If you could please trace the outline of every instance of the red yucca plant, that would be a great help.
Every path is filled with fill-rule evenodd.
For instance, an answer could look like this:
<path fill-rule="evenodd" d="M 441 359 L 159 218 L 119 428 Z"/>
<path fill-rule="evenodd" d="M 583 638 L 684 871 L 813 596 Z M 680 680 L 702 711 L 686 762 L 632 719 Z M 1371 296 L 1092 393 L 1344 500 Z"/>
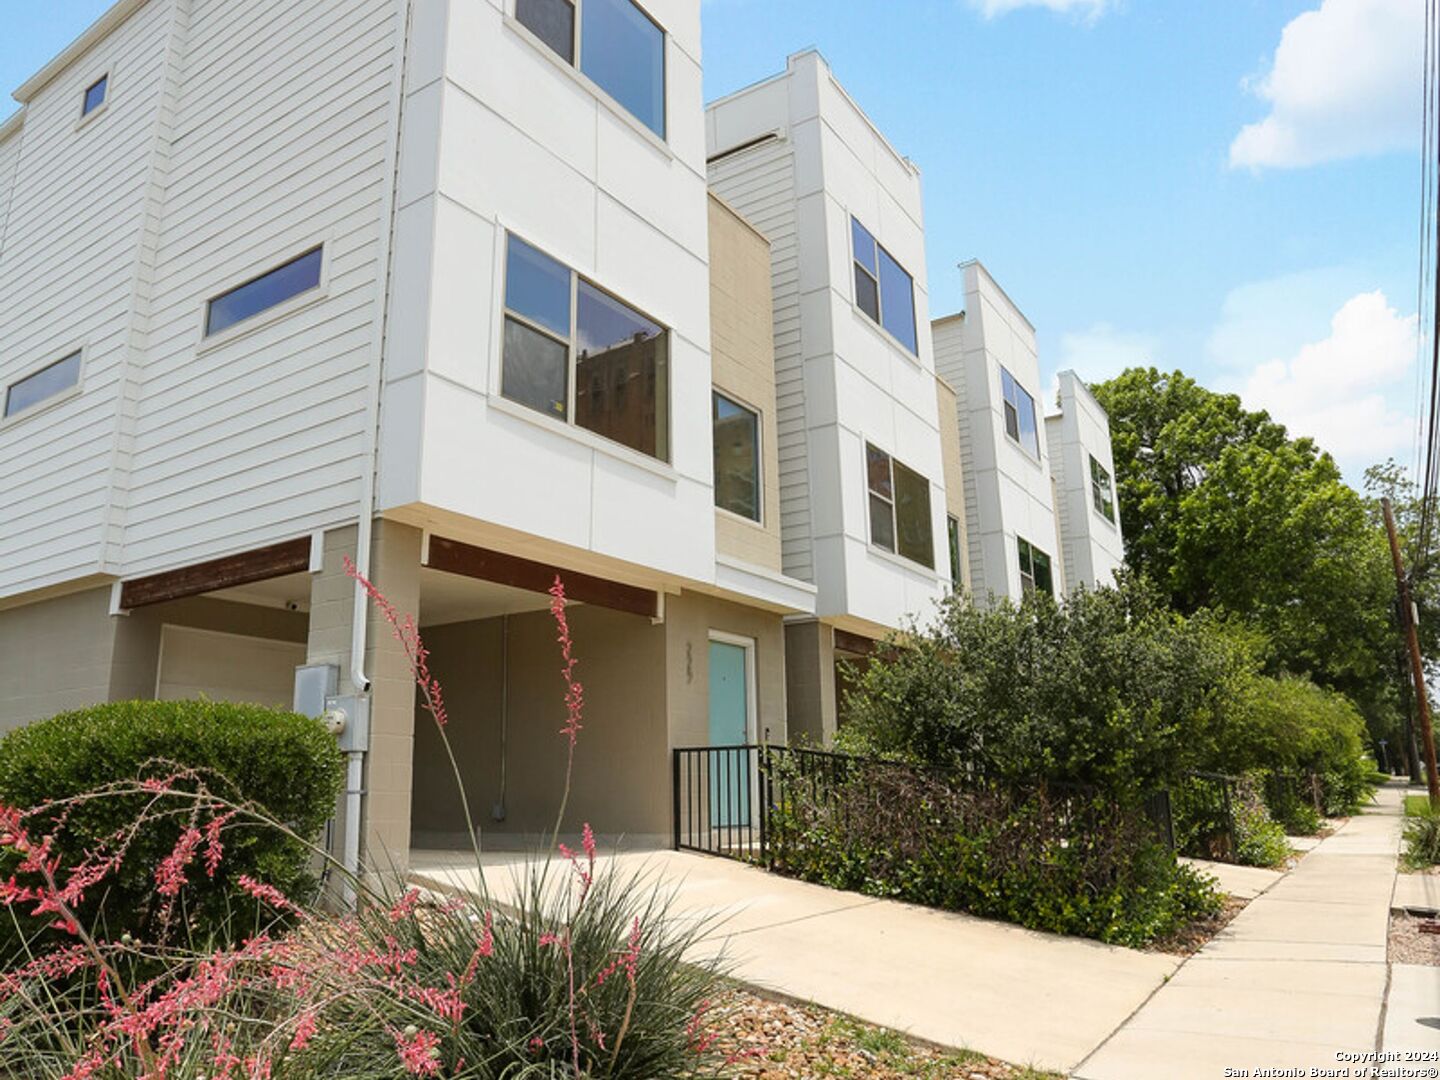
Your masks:
<path fill-rule="evenodd" d="M 446 899 L 352 880 L 360 900 L 353 913 L 329 914 L 250 875 L 237 879 L 244 900 L 271 914 L 236 946 L 206 948 L 206 927 L 182 915 L 187 885 L 224 867 L 227 837 L 239 829 L 289 829 L 255 807 L 226 797 L 181 767 L 159 779 L 117 783 L 76 799 L 75 804 L 143 792 L 152 797 L 136 820 L 68 866 L 54 853 L 70 807 L 0 808 L 0 847 L 21 859 L 15 877 L 0 887 L 0 907 L 61 926 L 74 944 L 48 952 L 31 951 L 0 976 L 0 1077 L 14 1061 L 39 1080 L 280 1078 L 503 1077 L 614 1077 L 632 1080 L 713 1075 L 721 1068 L 703 1019 L 721 980 L 715 965 L 684 961 L 707 926 L 667 917 L 668 896 L 602 866 L 592 829 L 585 824 L 577 851 L 560 842 L 584 700 L 566 614 L 563 582 L 556 578 L 551 601 L 563 660 L 567 770 L 550 857 L 533 859 L 504 906 L 485 887 L 475 829 L 478 890 Z M 76 905 L 125 863 L 132 842 L 158 815 L 185 820 L 174 848 L 153 867 L 154 888 L 186 941 L 108 940 L 77 916 Z M 458 764 L 448 738 L 443 692 L 413 618 L 400 615 L 378 589 L 350 567 L 400 641 L 464 795 Z M 44 821 L 52 831 L 34 837 L 30 823 Z"/>

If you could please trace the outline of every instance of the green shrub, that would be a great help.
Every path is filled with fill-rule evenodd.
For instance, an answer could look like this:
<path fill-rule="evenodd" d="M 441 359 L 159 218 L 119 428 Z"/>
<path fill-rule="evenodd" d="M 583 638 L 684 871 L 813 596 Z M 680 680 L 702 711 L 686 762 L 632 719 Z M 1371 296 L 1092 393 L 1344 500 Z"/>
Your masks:
<path fill-rule="evenodd" d="M 1135 946 L 1146 944 L 1218 909 L 1219 899 L 1210 883 L 1175 859 L 1144 815 L 1087 790 L 1006 787 L 991 783 L 961 785 L 896 764 L 871 763 L 828 792 L 776 776 L 776 789 L 784 794 L 769 840 L 778 871 L 829 886 L 1017 923 L 1029 928 Z"/>
<path fill-rule="evenodd" d="M 113 940 L 128 932 L 139 940 L 156 941 L 178 929 L 197 937 L 253 932 L 256 905 L 235 883 L 245 874 L 303 898 L 313 886 L 306 843 L 315 839 L 332 813 L 343 782 L 343 760 L 334 739 L 314 720 L 267 708 L 202 701 L 114 703 L 69 713 L 16 730 L 0 741 L 0 805 L 31 812 L 25 823 L 32 837 L 54 836 L 54 850 L 65 866 L 78 866 L 95 850 L 117 847 L 116 837 L 126 836 L 123 863 L 75 907 L 81 922 Z M 191 826 L 200 789 L 235 804 L 252 804 L 293 831 L 295 837 L 237 816 L 224 830 L 224 856 L 213 876 L 192 872 L 173 919 L 156 888 L 156 871 Z M 18 931 L 37 944 L 61 937 L 39 922 L 21 917 Z M 21 858 L 14 850 L 0 851 L 0 881 L 10 878 Z M 168 795 L 147 791 L 137 781 L 162 780 L 183 772 Z M 6 953 L 5 934 L 15 935 L 16 922 L 7 915 L 0 923 L 0 961 Z"/>
<path fill-rule="evenodd" d="M 1440 864 L 1440 812 L 1427 806 L 1406 818 L 1404 834 L 1404 851 L 1403 860 L 1409 869 L 1421 869 Z"/>
<path fill-rule="evenodd" d="M 1263 867 L 1280 867 L 1293 855 L 1283 827 L 1271 817 L 1263 799 L 1259 779 L 1253 776 L 1241 777 L 1237 785 L 1233 805 L 1236 839 L 1235 861 L 1241 865 Z"/>

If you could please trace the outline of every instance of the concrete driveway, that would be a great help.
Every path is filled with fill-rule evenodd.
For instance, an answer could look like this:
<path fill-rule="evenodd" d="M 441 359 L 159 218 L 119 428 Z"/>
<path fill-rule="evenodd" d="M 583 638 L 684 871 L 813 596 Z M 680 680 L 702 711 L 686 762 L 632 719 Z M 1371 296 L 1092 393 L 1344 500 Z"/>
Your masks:
<path fill-rule="evenodd" d="M 673 851 L 610 855 L 621 871 L 641 873 L 675 891 L 676 913 L 720 919 L 706 945 L 723 949 L 735 977 L 756 987 L 811 1002 L 947 1046 L 968 1048 L 1014 1063 L 1067 1073 L 1099 1046 L 1178 968 L 1179 959 L 1024 930 L 1010 925 L 840 892 L 780 877 L 730 861 Z M 412 880 L 439 891 L 474 890 L 478 884 L 473 856 L 446 852 L 413 852 Z M 487 885 L 500 901 L 513 894 L 514 873 L 527 861 L 524 855 L 497 853 L 485 856 Z"/>

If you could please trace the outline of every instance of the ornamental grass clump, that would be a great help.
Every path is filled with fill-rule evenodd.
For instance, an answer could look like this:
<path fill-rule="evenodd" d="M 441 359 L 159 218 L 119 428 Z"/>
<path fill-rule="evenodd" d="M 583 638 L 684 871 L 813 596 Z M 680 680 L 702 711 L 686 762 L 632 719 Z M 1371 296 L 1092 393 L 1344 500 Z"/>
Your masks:
<path fill-rule="evenodd" d="M 0 1075 L 50 1080 L 393 1080 L 413 1076 L 494 1080 L 603 1077 L 627 1080 L 713 1076 L 721 1065 L 705 1020 L 708 1003 L 721 989 L 718 965 L 685 959 L 709 929 L 705 920 L 669 918 L 669 895 L 603 865 L 588 824 L 575 851 L 552 838 L 552 856 L 532 862 L 503 905 L 486 888 L 477 855 L 478 890 L 450 897 L 378 889 L 362 878 L 346 878 L 360 903 L 348 914 L 333 914 L 263 875 L 229 864 L 246 836 L 273 833 L 320 861 L 329 857 L 305 834 L 203 773 L 147 762 L 139 780 L 109 781 L 86 793 L 0 809 L 0 850 L 15 875 L 0 891 L 0 914 L 17 926 L 38 919 L 46 933 L 22 938 L 17 960 L 0 969 Z M 146 859 L 144 901 L 164 933 L 110 933 L 106 897 L 158 820 L 171 830 L 171 846 Z M 418 630 L 351 568 L 405 646 L 424 706 L 445 739 L 446 707 Z M 140 812 L 93 847 L 71 855 L 60 838 L 78 812 L 136 801 Z M 583 700 L 558 578 L 553 593 L 568 714 L 562 735 L 572 750 L 582 728 Z M 225 874 L 236 902 L 228 920 L 191 915 L 190 895 Z M 96 917 L 81 914 L 94 901 Z"/>

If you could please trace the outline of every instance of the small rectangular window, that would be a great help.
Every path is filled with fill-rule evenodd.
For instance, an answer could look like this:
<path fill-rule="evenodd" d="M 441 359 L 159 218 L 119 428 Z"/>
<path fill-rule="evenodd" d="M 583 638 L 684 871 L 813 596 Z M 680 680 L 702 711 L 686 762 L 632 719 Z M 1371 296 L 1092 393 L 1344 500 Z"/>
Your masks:
<path fill-rule="evenodd" d="M 934 548 L 931 521 L 930 486 L 928 480 L 867 442 L 866 448 L 871 540 L 876 546 L 932 569 L 934 565 Z"/>
<path fill-rule="evenodd" d="M 1054 596 L 1050 556 L 1032 545 L 1022 538 L 1017 538 L 1020 575 L 1023 595 L 1038 591 L 1052 597 Z"/>
<path fill-rule="evenodd" d="M 83 100 L 82 117 L 88 115 L 105 103 L 108 89 L 108 75 L 102 77 L 86 89 Z"/>
<path fill-rule="evenodd" d="M 323 247 L 317 247 L 285 264 L 210 300 L 207 307 L 206 336 L 212 336 L 306 292 L 318 288 L 321 282 Z"/>
<path fill-rule="evenodd" d="M 501 367 L 501 395 L 550 416 L 571 420 L 570 395 L 574 386 L 574 424 L 660 460 L 669 460 L 669 330 L 512 234 L 507 237 L 504 340 Z"/>
<path fill-rule="evenodd" d="M 963 589 L 963 579 L 960 540 L 960 524 L 958 518 L 952 515 L 947 515 L 947 534 L 949 550 L 951 581 L 953 586 L 957 591 Z"/>
<path fill-rule="evenodd" d="M 1095 508 L 1102 516 L 1113 523 L 1115 520 L 1112 481 L 1110 474 L 1092 454 L 1089 459 L 1092 485 L 1092 497 Z"/>
<path fill-rule="evenodd" d="M 1013 440 L 1018 443 L 1034 457 L 1039 458 L 1038 431 L 1034 398 L 1020 386 L 1008 370 L 1002 366 L 1001 371 L 1006 433 Z"/>
<path fill-rule="evenodd" d="M 712 405 L 715 500 L 716 506 L 757 522 L 761 521 L 761 502 L 759 436 L 760 423 L 758 414 L 716 391 L 712 396 Z"/>
<path fill-rule="evenodd" d="M 852 218 L 852 239 L 856 305 L 870 318 L 885 329 L 911 353 L 918 356 L 918 341 L 915 315 L 913 278 L 856 218 Z"/>
<path fill-rule="evenodd" d="M 3 416 L 8 418 L 35 406 L 78 385 L 81 368 L 81 353 L 76 352 L 10 385 L 6 393 Z"/>

